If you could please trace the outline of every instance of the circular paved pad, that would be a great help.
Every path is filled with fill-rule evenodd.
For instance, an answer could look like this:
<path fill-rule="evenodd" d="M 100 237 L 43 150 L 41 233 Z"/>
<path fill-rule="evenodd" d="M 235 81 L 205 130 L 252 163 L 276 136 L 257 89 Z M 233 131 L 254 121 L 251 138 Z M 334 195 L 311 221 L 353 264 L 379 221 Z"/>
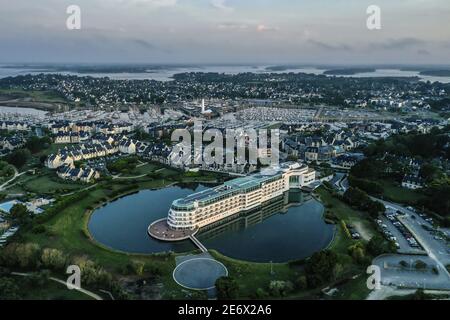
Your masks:
<path fill-rule="evenodd" d="M 227 276 L 228 272 L 225 266 L 221 263 L 215 260 L 207 258 L 194 258 L 181 263 L 174 269 L 173 276 L 174 280 L 180 285 L 188 289 L 201 290 L 206 290 L 214 288 L 217 279 L 223 276 Z"/>

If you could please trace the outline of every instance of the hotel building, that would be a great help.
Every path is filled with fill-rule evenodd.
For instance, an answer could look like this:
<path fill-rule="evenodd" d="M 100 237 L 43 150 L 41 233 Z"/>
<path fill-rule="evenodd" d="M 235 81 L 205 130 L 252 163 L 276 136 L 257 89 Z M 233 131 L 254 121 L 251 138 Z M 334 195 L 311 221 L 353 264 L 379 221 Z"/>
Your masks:
<path fill-rule="evenodd" d="M 175 230 L 195 230 L 239 213 L 257 208 L 268 201 L 282 195 L 291 189 L 297 189 L 315 182 L 315 171 L 307 166 L 299 163 L 287 163 L 276 169 L 272 169 L 264 170 L 260 173 L 239 178 L 229 181 L 220 186 L 202 191 L 174 201 L 168 213 L 167 223 L 170 229 Z"/>

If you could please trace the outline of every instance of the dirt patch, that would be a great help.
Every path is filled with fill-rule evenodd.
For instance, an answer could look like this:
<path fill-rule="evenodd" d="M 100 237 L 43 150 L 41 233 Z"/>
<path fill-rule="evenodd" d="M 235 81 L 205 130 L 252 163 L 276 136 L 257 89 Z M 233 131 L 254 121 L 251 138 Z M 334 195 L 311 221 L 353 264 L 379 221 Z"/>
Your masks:
<path fill-rule="evenodd" d="M 125 277 L 120 279 L 120 284 L 124 290 L 136 299 L 141 300 L 161 300 L 164 289 L 164 284 L 160 282 L 154 277 L 145 278 L 131 277 Z"/>
<path fill-rule="evenodd" d="M 361 221 L 353 222 L 352 220 L 352 225 L 354 226 L 356 230 L 364 240 L 369 241 L 372 237 L 373 235 L 371 231 L 367 230 L 367 229 L 363 224 Z"/>

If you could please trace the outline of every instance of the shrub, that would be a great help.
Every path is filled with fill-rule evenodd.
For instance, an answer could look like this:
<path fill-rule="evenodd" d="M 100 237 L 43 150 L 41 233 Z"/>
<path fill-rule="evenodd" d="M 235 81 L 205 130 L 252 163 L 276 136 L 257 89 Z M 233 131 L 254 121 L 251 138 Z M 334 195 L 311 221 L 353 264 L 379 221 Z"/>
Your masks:
<path fill-rule="evenodd" d="M 289 293 L 293 291 L 294 287 L 291 281 L 284 281 L 274 280 L 270 282 L 269 287 L 270 294 L 276 297 L 280 297 L 285 296 Z"/>
<path fill-rule="evenodd" d="M 63 270 L 66 264 L 66 257 L 60 250 L 47 248 L 42 251 L 41 260 L 43 265 L 48 268 L 56 270 Z"/>
<path fill-rule="evenodd" d="M 218 279 L 217 279 L 216 283 L 217 297 L 220 300 L 234 300 L 238 298 L 239 292 L 239 287 L 237 282 L 234 278 L 230 277 L 222 277 Z"/>

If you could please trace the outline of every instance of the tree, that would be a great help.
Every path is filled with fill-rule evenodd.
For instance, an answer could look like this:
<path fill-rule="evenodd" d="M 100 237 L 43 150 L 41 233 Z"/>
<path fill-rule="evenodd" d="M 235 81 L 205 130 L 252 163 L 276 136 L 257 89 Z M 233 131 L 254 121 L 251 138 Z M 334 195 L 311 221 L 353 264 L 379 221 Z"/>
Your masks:
<path fill-rule="evenodd" d="M 383 193 L 383 189 L 381 185 L 379 183 L 360 178 L 357 178 L 351 175 L 350 175 L 348 181 L 349 179 L 349 183 L 352 187 L 356 187 L 370 194 L 376 195 L 380 195 Z"/>
<path fill-rule="evenodd" d="M 358 263 L 362 264 L 366 262 L 365 248 L 363 243 L 360 241 L 357 242 L 349 247 L 348 250 L 350 256 Z"/>
<path fill-rule="evenodd" d="M 256 298 L 259 299 L 266 299 L 270 296 L 269 295 L 264 289 L 260 288 L 259 287 L 256 291 Z"/>
<path fill-rule="evenodd" d="M 314 253 L 311 257 L 307 262 L 305 268 L 307 274 L 308 280 L 308 285 L 314 287 L 321 284 L 331 280 L 335 277 L 335 267 L 337 263 L 337 255 L 335 252 L 328 250 L 324 250 L 319 252 Z"/>
<path fill-rule="evenodd" d="M 145 263 L 144 263 L 141 261 L 133 261 L 132 264 L 133 270 L 136 275 L 141 276 L 143 275 L 145 267 Z"/>
<path fill-rule="evenodd" d="M 32 137 L 28 139 L 25 145 L 26 148 L 33 154 L 35 154 L 41 151 L 46 148 L 50 145 L 51 141 L 49 137 L 46 137 L 40 138 L 36 136 L 32 136 Z"/>
<path fill-rule="evenodd" d="M 382 254 L 391 252 L 392 250 L 390 243 L 381 237 L 377 235 L 377 236 L 372 237 L 367 244 L 367 251 L 374 256 L 377 256 Z"/>
<path fill-rule="evenodd" d="M 435 179 L 442 177 L 443 175 L 442 171 L 437 167 L 431 164 L 427 163 L 426 163 L 424 164 L 423 164 L 420 170 L 419 174 L 425 181 L 430 182 Z"/>
<path fill-rule="evenodd" d="M 14 205 L 13 206 L 10 211 L 10 217 L 15 221 L 20 224 L 26 224 L 30 219 L 30 213 L 25 205 L 21 204 L 22 203 L 18 203 Z"/>
<path fill-rule="evenodd" d="M 303 290 L 307 289 L 308 284 L 307 281 L 307 277 L 304 275 L 302 275 L 298 277 L 295 283 L 297 288 L 301 290 Z"/>
<path fill-rule="evenodd" d="M 381 214 L 385 212 L 386 208 L 383 203 L 382 203 L 378 201 L 369 200 L 366 205 L 366 209 L 369 214 L 372 218 L 376 218 Z"/>
<path fill-rule="evenodd" d="M 217 298 L 220 300 L 234 300 L 238 298 L 239 294 L 239 287 L 237 282 L 234 278 L 230 277 L 219 277 L 221 278 L 217 279 L 215 284 L 217 292 Z"/>
<path fill-rule="evenodd" d="M 269 287 L 270 292 L 272 296 L 279 297 L 285 296 L 293 290 L 294 288 L 293 284 L 289 281 L 286 281 L 274 280 L 270 282 Z"/>
<path fill-rule="evenodd" d="M 30 151 L 27 149 L 19 149 L 17 150 L 12 152 L 7 158 L 8 163 L 9 163 L 19 168 L 23 167 L 27 162 L 31 155 Z"/>
<path fill-rule="evenodd" d="M 414 267 L 419 270 L 423 270 L 427 268 L 427 264 L 421 260 L 416 260 L 414 264 Z"/>
<path fill-rule="evenodd" d="M 19 288 L 12 278 L 0 277 L 0 300 L 16 300 L 20 299 Z"/>
<path fill-rule="evenodd" d="M 357 188 L 349 187 L 343 196 L 345 201 L 349 204 L 353 206 L 360 207 L 367 201 L 367 194 L 361 190 Z"/>
<path fill-rule="evenodd" d="M 352 167 L 350 171 L 350 175 L 351 175 L 358 178 L 376 178 L 380 176 L 380 171 L 382 167 L 380 161 L 371 158 L 367 158 L 359 162 L 354 166 Z"/>
<path fill-rule="evenodd" d="M 428 197 L 420 203 L 425 206 L 429 209 L 438 213 L 444 216 L 450 216 L 450 179 L 446 177 L 440 179 L 434 180 L 425 191 L 425 192 Z"/>

